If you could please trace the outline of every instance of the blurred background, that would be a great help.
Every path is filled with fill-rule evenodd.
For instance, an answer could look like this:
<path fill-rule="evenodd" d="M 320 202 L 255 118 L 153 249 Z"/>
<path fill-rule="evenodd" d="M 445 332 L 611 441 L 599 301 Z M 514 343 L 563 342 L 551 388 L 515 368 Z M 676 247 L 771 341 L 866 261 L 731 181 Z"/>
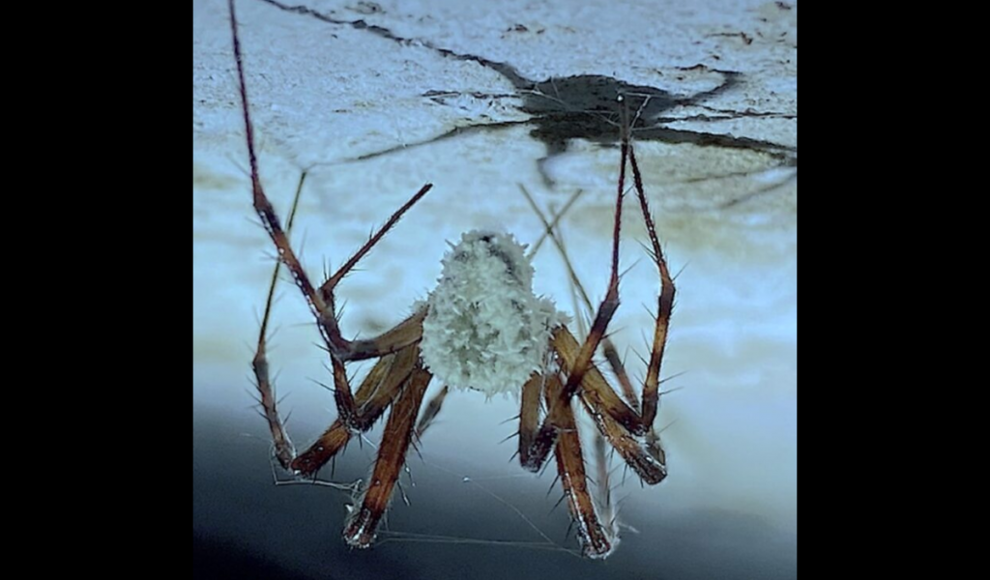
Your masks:
<path fill-rule="evenodd" d="M 671 475 L 658 486 L 644 487 L 613 460 L 622 544 L 604 563 L 580 559 L 566 509 L 551 466 L 541 477 L 525 472 L 511 456 L 519 401 L 454 390 L 409 465 L 392 508 L 372 550 L 351 551 L 340 538 L 351 494 L 329 486 L 273 484 L 268 428 L 253 406 L 250 366 L 275 253 L 251 206 L 249 175 L 226 1 L 194 1 L 193 117 L 194 359 L 193 534 L 197 577 L 382 578 L 538 578 L 577 575 L 583 578 L 790 578 L 796 576 L 796 3 L 786 2 L 637 2 L 508 0 L 476 6 L 451 0 L 287 3 L 253 0 L 236 2 L 264 188 L 284 217 L 303 171 L 306 178 L 292 240 L 314 279 L 339 266 L 391 213 L 428 181 L 435 187 L 376 248 L 339 290 L 345 334 L 367 336 L 394 326 L 434 287 L 447 243 L 473 228 L 501 228 L 532 245 L 543 228 L 518 187 L 524 185 L 544 212 L 561 209 L 577 190 L 583 192 L 558 225 L 579 276 L 596 305 L 605 291 L 619 158 L 617 117 L 610 108 L 616 91 L 624 91 L 642 113 L 634 144 L 678 293 L 663 369 L 666 390 L 658 417 Z M 290 282 L 278 288 L 269 354 L 295 446 L 307 447 L 335 418 L 325 352 L 304 301 Z M 621 306 L 610 328 L 634 379 L 643 377 L 659 280 L 644 250 L 645 230 L 633 197 L 624 212 Z M 535 258 L 535 292 L 553 297 L 561 309 L 581 317 L 562 261 L 552 244 L 544 244 Z M 367 476 L 380 435 L 380 424 L 321 476 L 345 485 Z"/>

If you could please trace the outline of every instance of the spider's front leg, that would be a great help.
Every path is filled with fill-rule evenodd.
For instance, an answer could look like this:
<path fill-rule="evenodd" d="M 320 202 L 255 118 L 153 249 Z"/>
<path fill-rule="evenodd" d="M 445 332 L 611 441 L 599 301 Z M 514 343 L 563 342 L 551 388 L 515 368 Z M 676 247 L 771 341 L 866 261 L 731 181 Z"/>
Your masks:
<path fill-rule="evenodd" d="M 335 399 L 340 417 L 349 428 L 360 430 L 363 423 L 361 411 L 351 391 L 343 362 L 379 357 L 396 352 L 415 343 L 421 338 L 423 313 L 415 314 L 392 330 L 371 340 L 347 341 L 341 334 L 334 305 L 334 289 L 339 282 L 373 247 L 402 216 L 432 188 L 431 184 L 424 185 L 409 201 L 396 211 L 381 229 L 318 290 L 314 287 L 294 251 L 276 213 L 261 184 L 246 86 L 243 61 L 233 0 L 228 0 L 232 37 L 251 176 L 253 204 L 255 210 L 276 247 L 279 259 L 286 266 L 309 305 L 331 356 L 335 385 Z M 280 462 L 290 455 L 288 444 L 281 444 Z M 258 371 L 267 374 L 267 369 L 259 364 Z"/>
<path fill-rule="evenodd" d="M 296 451 L 286 431 L 277 409 L 277 402 L 272 382 L 269 375 L 269 363 L 267 357 L 267 334 L 281 262 L 276 261 L 268 293 L 256 350 L 252 363 L 252 369 L 255 376 L 256 386 L 259 393 L 259 402 L 273 438 L 274 456 L 284 470 L 290 470 L 290 463 L 296 458 Z M 287 231 L 291 231 L 302 190 L 307 174 L 303 172 L 297 187 L 287 224 Z"/>
<path fill-rule="evenodd" d="M 596 314 L 590 331 L 585 341 L 573 354 L 573 358 L 566 361 L 566 381 L 562 389 L 557 390 L 553 405 L 570 405 L 571 400 L 581 385 L 587 373 L 596 370 L 592 362 L 592 357 L 603 339 L 608 325 L 619 304 L 618 281 L 619 242 L 621 229 L 621 211 L 625 192 L 624 187 L 626 164 L 629 148 L 629 143 L 624 130 L 621 151 L 621 161 L 616 202 L 611 267 L 609 284 L 605 297 Z M 532 431 L 533 425 L 522 424 L 520 434 L 520 456 L 524 467 L 533 471 L 537 471 L 545 459 L 550 447 L 561 427 L 553 424 L 552 417 L 549 413 L 543 424 L 537 431 Z M 561 355 L 557 340 L 563 331 L 568 336 L 572 336 L 566 327 L 561 326 L 554 330 L 551 347 Z M 549 234 L 553 235 L 549 224 L 543 219 Z M 530 418 L 524 411 L 521 417 Z M 526 402 L 524 393 L 524 408 Z"/>
<path fill-rule="evenodd" d="M 594 389 L 597 396 L 588 401 L 593 414 L 606 413 L 635 435 L 646 435 L 652 432 L 659 401 L 659 377 L 676 290 L 660 245 L 644 189 L 641 175 L 629 134 L 628 112 L 623 108 L 621 156 L 613 238 L 611 275 L 606 297 L 599 308 L 589 335 L 581 346 L 570 358 L 570 373 L 564 396 L 572 396 L 586 373 L 595 368 L 590 363 L 591 356 L 602 341 L 609 322 L 618 304 L 618 253 L 627 160 L 631 166 L 636 194 L 650 240 L 650 254 L 658 270 L 661 286 L 658 296 L 658 304 L 651 354 L 643 387 L 641 410 L 638 412 L 616 395 L 604 380 L 595 382 L 599 388 Z M 609 359 L 614 365 L 618 375 L 624 378 L 625 372 L 614 353 Z M 566 350 L 555 343 L 555 350 L 566 357 Z M 654 434 L 647 439 L 656 439 Z"/>
<path fill-rule="evenodd" d="M 584 343 L 579 343 L 570 330 L 562 326 L 555 329 L 551 346 L 567 379 L 565 386 L 560 392 L 557 405 L 569 404 L 572 396 L 578 394 L 601 433 L 645 482 L 652 485 L 661 482 L 667 475 L 666 458 L 658 436 L 653 426 L 659 401 L 660 368 L 673 306 L 675 289 L 656 234 L 656 229 L 649 209 L 633 147 L 624 130 L 612 246 L 612 267 L 607 294 L 595 316 L 593 325 Z M 618 304 L 618 248 L 627 161 L 631 165 L 636 192 L 650 238 L 652 258 L 658 269 L 661 284 L 652 349 L 645 382 L 641 408 L 615 349 L 605 337 L 605 332 Z M 534 471 L 539 470 L 561 428 L 548 418 L 540 428 L 536 426 L 538 410 L 527 413 L 526 392 L 524 388 L 520 430 L 520 456 L 523 466 Z M 625 401 L 611 388 L 591 359 L 599 345 L 604 345 L 607 362 L 611 365 L 623 388 Z M 549 223 L 530 200 L 536 211 L 561 254 L 590 311 L 592 306 L 580 282 L 574 274 L 567 254 Z"/>
<path fill-rule="evenodd" d="M 661 286 L 658 295 L 658 304 L 651 353 L 643 388 L 641 409 L 638 413 L 616 394 L 593 365 L 588 369 L 589 377 L 582 385 L 581 398 L 596 421 L 600 431 L 620 453 L 629 465 L 634 468 L 646 483 L 655 484 L 667 476 L 666 458 L 654 425 L 659 403 L 659 376 L 669 328 L 676 290 L 660 245 L 652 215 L 649 209 L 634 149 L 625 133 L 623 137 L 623 170 L 627 153 L 633 176 L 635 189 L 650 241 L 650 254 L 658 271 Z M 555 338 L 554 349 L 565 361 L 563 366 L 572 368 L 583 363 L 581 357 L 593 337 L 589 337 L 579 352 L 577 342 L 569 332 L 561 332 Z M 619 378 L 627 375 L 620 361 L 614 352 L 606 358 Z M 640 452 L 644 449 L 637 441 L 632 447 L 633 435 L 644 437 L 646 455 Z M 617 247 L 619 219 L 617 215 L 615 244 Z M 620 174 L 620 191 L 623 186 L 624 169 Z M 613 254 L 613 274 L 614 278 L 616 254 Z"/>

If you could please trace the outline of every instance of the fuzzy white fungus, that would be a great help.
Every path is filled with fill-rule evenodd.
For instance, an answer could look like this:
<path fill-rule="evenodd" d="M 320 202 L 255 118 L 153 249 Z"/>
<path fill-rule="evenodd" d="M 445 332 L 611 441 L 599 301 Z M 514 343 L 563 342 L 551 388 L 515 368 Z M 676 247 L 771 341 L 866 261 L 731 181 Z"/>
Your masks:
<path fill-rule="evenodd" d="M 463 234 L 459 243 L 451 247 L 442 260 L 443 270 L 437 286 L 427 299 L 428 312 L 423 323 L 421 350 L 423 362 L 436 377 L 452 387 L 482 391 L 489 395 L 519 391 L 532 372 L 543 368 L 552 329 L 566 322 L 566 315 L 557 311 L 552 300 L 535 296 L 532 291 L 533 267 L 525 255 L 525 246 L 517 242 L 510 234 L 475 230 Z"/>

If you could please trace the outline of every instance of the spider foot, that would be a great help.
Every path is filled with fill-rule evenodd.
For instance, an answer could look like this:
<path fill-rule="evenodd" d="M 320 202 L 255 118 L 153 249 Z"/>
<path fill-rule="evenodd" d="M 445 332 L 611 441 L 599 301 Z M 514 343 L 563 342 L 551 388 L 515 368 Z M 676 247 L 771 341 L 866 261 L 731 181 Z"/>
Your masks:
<path fill-rule="evenodd" d="M 521 434 L 520 447 L 520 463 L 523 468 L 534 473 L 539 472 L 543 466 L 558 436 L 558 430 L 552 425 L 543 425 L 537 432 L 535 436 L 527 436 L 526 432 Z"/>
<path fill-rule="evenodd" d="M 599 529 L 591 534 L 586 534 L 580 524 L 578 527 L 578 535 L 583 555 L 591 559 L 605 559 L 614 551 L 618 544 L 618 536 L 611 537 L 596 523 Z"/>
<path fill-rule="evenodd" d="M 361 507 L 347 506 L 350 513 L 347 525 L 343 533 L 343 538 L 348 545 L 355 548 L 364 549 L 369 548 L 375 540 L 378 520 L 379 518 L 373 514 L 371 510 L 365 507 Z"/>

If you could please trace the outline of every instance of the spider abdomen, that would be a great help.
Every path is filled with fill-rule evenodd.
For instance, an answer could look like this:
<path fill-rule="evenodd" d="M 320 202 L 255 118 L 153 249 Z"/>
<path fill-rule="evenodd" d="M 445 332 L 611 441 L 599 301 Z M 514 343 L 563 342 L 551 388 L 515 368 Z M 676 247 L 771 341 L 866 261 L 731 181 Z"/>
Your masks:
<path fill-rule="evenodd" d="M 517 242 L 510 234 L 475 230 L 464 234 L 458 244 L 452 246 L 443 259 L 443 271 L 437 286 L 427 300 L 428 313 L 423 323 L 421 350 L 424 363 L 432 373 L 452 387 L 476 389 L 490 395 L 502 392 L 518 392 L 531 373 L 543 369 L 552 328 L 564 322 L 564 314 L 558 313 L 552 300 L 535 296 L 532 290 L 533 267 L 525 254 L 525 247 Z"/>

